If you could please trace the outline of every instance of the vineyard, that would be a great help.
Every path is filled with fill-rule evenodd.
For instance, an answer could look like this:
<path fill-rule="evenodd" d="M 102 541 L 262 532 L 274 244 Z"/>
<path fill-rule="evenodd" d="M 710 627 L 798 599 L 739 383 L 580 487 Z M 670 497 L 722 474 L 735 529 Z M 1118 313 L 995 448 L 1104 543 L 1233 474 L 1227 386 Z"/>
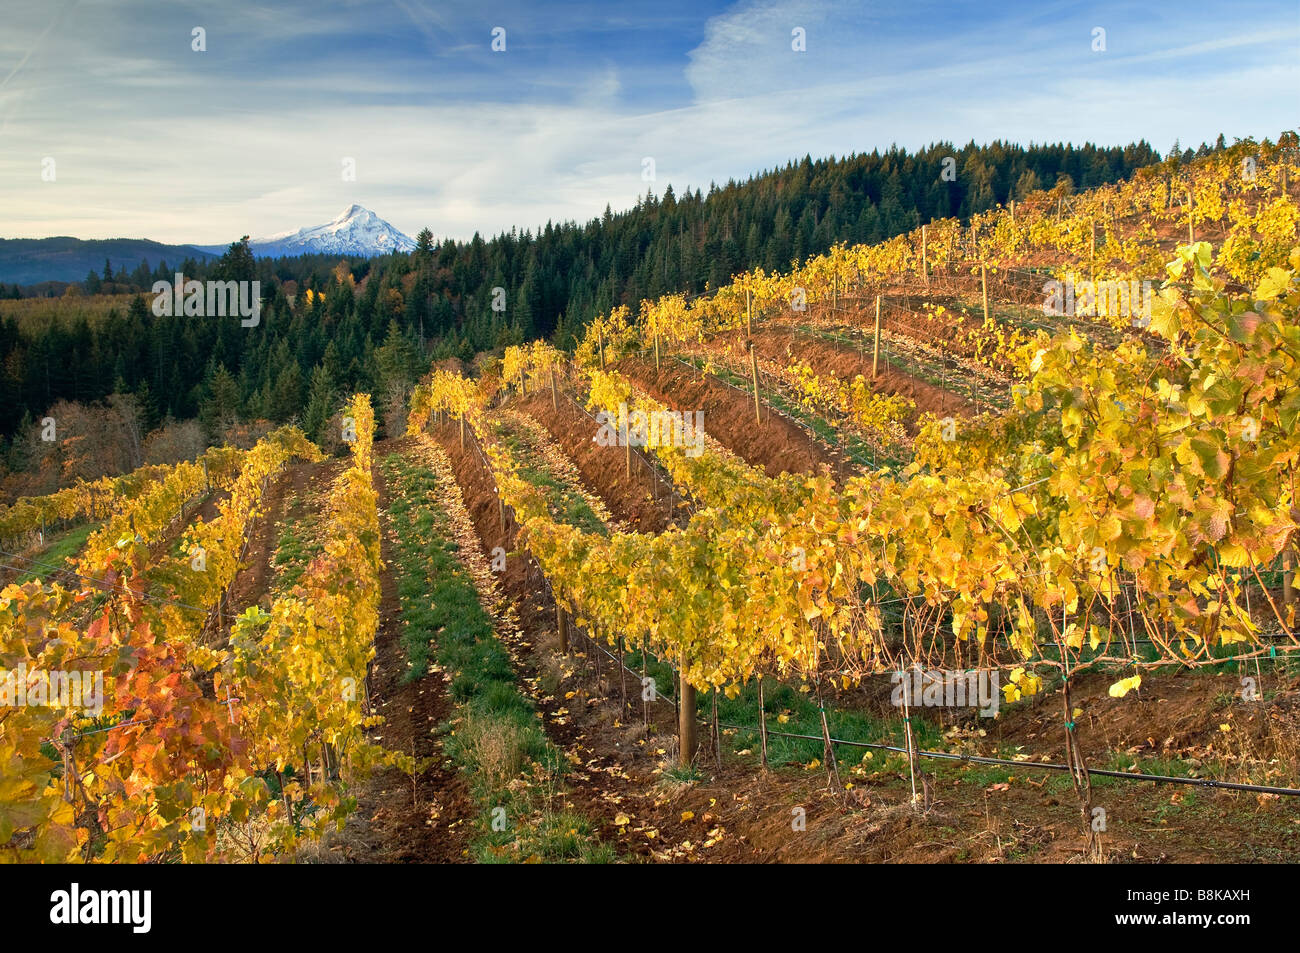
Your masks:
<path fill-rule="evenodd" d="M 0 859 L 11 862 L 1110 861 L 1295 861 L 1300 854 L 1300 638 L 1294 577 L 1300 532 L 1300 142 L 1290 133 L 1082 193 L 1046 189 L 967 221 L 939 220 L 876 246 L 838 246 L 780 273 L 744 272 L 722 287 L 619 307 L 591 321 L 571 354 L 541 341 L 430 368 L 383 440 L 369 394 L 355 394 L 334 416 L 343 452 L 330 457 L 292 425 L 272 431 L 250 449 L 212 448 L 198 459 L 71 487 L 0 510 L 0 670 L 23 678 L 0 686 Z"/>

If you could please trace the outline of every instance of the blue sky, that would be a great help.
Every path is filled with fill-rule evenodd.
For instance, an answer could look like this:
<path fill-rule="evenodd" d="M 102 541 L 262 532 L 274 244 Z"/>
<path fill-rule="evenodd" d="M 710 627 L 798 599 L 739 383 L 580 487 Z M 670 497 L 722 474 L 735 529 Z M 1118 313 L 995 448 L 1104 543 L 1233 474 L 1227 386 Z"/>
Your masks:
<path fill-rule="evenodd" d="M 411 235 L 427 224 L 437 236 L 467 237 L 627 207 L 648 189 L 703 187 L 812 153 L 815 157 L 942 140 L 1089 141 L 1111 144 L 1145 138 L 1162 152 L 1176 139 L 1193 145 L 1216 136 L 1269 138 L 1300 125 L 1300 0 L 1177 2 L 838 3 L 827 0 L 475 3 L 392 0 L 388 2 L 160 3 L 151 0 L 6 0 L 0 37 L 0 237 L 148 237 L 171 242 L 219 243 L 328 221 L 353 202 L 366 206 Z M 506 51 L 491 51 L 492 29 L 505 28 Z M 206 30 L 206 53 L 192 50 L 193 28 Z M 355 159 L 356 182 L 342 178 L 343 158 Z M 642 180 L 644 157 L 655 159 L 655 181 Z M 792 50 L 793 29 L 805 31 L 806 51 Z M 54 181 L 41 180 L 45 159 L 54 159 Z M 1105 30 L 1105 51 L 1092 49 L 1097 27 Z"/>

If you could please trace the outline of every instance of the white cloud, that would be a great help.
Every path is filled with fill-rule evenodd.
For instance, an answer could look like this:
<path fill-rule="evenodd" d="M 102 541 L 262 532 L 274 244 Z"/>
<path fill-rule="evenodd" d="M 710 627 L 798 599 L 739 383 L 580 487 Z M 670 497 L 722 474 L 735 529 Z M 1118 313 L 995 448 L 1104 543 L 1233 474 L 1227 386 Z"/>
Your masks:
<path fill-rule="evenodd" d="M 934 29 L 900 44 L 897 35 L 934 16 L 934 0 L 918 0 L 906 8 L 832 7 L 828 0 L 746 0 L 704 26 L 703 39 L 676 70 L 688 80 L 683 101 L 648 109 L 626 105 L 637 70 L 624 70 L 613 45 L 561 67 L 549 66 L 512 98 L 420 64 L 410 54 L 329 56 L 318 69 L 249 69 L 280 43 L 300 44 L 345 28 L 360 8 L 325 10 L 307 34 L 293 32 L 302 8 L 257 10 L 253 39 L 239 39 L 238 67 L 220 70 L 219 44 L 236 42 L 220 25 L 209 31 L 210 61 L 188 53 L 188 30 L 166 27 L 186 42 L 178 51 L 130 40 L 129 26 L 84 3 L 0 94 L 0 236 L 151 237 L 162 241 L 213 244 L 326 222 L 352 202 L 368 206 L 410 235 L 425 227 L 454 237 L 598 216 L 607 204 L 624 209 L 645 193 L 641 157 L 656 158 L 655 192 L 720 183 L 795 159 L 948 139 L 1123 143 L 1144 137 L 1158 148 L 1226 135 L 1274 136 L 1294 124 L 1294 91 L 1300 84 L 1297 62 L 1276 52 L 1296 31 L 1160 32 L 1156 41 L 1123 25 L 1111 28 L 1113 55 L 1089 57 L 1086 28 L 1061 23 L 1059 8 L 963 24 L 956 42 Z M 46 24 L 27 9 L 21 41 L 0 38 L 0 77 L 10 72 Z M 425 33 L 414 24 L 430 7 L 405 0 L 394 21 L 432 41 L 451 26 L 431 17 Z M 793 25 L 807 29 L 809 52 L 797 55 L 788 48 Z M 358 182 L 341 181 L 340 158 L 357 159 Z M 58 182 L 39 179 L 43 156 L 58 160 Z"/>

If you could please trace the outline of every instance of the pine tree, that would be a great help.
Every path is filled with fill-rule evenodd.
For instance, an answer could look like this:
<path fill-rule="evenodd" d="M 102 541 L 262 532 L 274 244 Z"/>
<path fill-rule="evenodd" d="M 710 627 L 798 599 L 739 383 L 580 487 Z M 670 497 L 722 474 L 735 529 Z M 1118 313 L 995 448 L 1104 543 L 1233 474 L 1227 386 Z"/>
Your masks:
<path fill-rule="evenodd" d="M 303 421 L 304 430 L 308 437 L 314 441 L 319 441 L 323 430 L 331 418 L 335 401 L 335 386 L 332 375 L 326 365 L 323 363 L 316 366 L 312 373 Z"/>

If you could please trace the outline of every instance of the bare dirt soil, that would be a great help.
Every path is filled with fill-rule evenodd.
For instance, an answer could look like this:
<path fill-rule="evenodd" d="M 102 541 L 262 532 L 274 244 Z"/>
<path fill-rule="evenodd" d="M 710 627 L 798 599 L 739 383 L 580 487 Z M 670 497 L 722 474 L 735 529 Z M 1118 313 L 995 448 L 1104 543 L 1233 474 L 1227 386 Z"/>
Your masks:
<path fill-rule="evenodd" d="M 626 448 L 600 445 L 595 439 L 598 424 L 562 393 L 555 403 L 549 394 L 532 394 L 515 403 L 516 408 L 528 414 L 544 427 L 578 469 L 585 484 L 604 501 L 616 518 L 637 531 L 659 533 L 669 524 L 669 496 L 665 483 L 656 483 L 643 463 L 634 453 L 630 480 L 627 475 Z"/>
<path fill-rule="evenodd" d="M 824 469 L 834 471 L 842 467 L 843 460 L 817 442 L 798 424 L 766 408 L 762 423 L 756 422 L 753 398 L 707 374 L 702 376 L 675 360 L 662 361 L 660 370 L 656 372 L 653 360 L 634 358 L 619 361 L 617 369 L 650 395 L 675 410 L 689 411 L 703 410 L 705 431 L 752 466 L 760 467 L 773 478 L 784 472 L 813 475 Z"/>

